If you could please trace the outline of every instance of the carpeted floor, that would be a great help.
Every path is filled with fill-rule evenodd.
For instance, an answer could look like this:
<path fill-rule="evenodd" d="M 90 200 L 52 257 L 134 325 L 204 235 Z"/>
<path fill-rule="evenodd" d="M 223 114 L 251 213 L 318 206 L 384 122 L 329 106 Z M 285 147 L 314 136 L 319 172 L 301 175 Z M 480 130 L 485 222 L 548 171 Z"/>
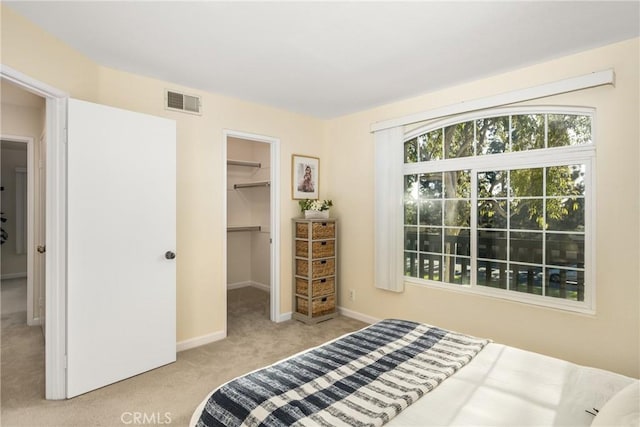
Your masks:
<path fill-rule="evenodd" d="M 246 287 L 228 292 L 228 337 L 218 342 L 179 353 L 177 362 L 66 401 L 44 401 L 44 358 L 42 334 L 39 327 L 28 327 L 17 320 L 17 313 L 2 314 L 1 411 L 0 426 L 112 426 L 135 425 L 133 416 L 146 417 L 146 425 L 153 425 L 150 420 L 160 420 L 156 424 L 186 426 L 196 406 L 213 388 L 235 377 L 366 325 L 359 321 L 341 316 L 316 325 L 306 325 L 295 320 L 276 324 L 268 320 L 268 293 L 254 288 Z"/>

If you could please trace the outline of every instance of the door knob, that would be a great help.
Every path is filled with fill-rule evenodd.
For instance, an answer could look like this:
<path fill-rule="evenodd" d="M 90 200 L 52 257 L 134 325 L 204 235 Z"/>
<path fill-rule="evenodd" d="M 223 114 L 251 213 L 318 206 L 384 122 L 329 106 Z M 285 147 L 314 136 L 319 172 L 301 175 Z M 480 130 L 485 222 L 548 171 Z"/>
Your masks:
<path fill-rule="evenodd" d="M 176 254 L 175 253 L 171 251 L 167 251 L 165 254 L 165 258 L 171 260 L 169 259 L 174 259 L 176 258 Z"/>
<path fill-rule="evenodd" d="M 46 246 L 42 245 L 38 245 L 37 248 L 37 252 L 42 254 L 46 252 Z"/>

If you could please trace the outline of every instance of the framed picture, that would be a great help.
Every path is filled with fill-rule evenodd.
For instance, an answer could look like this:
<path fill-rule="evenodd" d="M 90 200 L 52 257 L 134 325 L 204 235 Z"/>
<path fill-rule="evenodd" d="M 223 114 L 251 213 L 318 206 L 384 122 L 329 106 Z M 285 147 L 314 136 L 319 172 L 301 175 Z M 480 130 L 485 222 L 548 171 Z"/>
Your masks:
<path fill-rule="evenodd" d="M 319 158 L 292 154 L 292 197 L 294 200 L 301 199 L 318 199 L 319 195 Z"/>

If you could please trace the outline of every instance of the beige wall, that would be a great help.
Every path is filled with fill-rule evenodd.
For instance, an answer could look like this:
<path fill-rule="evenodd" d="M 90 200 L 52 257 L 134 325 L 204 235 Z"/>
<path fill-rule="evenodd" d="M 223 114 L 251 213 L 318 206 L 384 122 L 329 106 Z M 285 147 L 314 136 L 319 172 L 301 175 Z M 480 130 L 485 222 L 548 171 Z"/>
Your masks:
<path fill-rule="evenodd" d="M 638 263 L 639 257 L 638 124 L 638 40 L 621 43 L 463 85 L 326 122 L 288 112 L 98 66 L 2 6 L 2 63 L 69 93 L 74 97 L 177 120 L 177 247 L 178 257 L 177 306 L 178 341 L 199 337 L 224 330 L 226 322 L 225 280 L 222 262 L 224 223 L 221 201 L 226 191 L 223 185 L 223 128 L 276 137 L 281 141 L 281 277 L 281 311 L 290 311 L 291 277 L 290 217 L 298 215 L 297 206 L 290 198 L 290 161 L 292 153 L 321 157 L 321 198 L 332 198 L 341 221 L 341 306 L 378 318 L 393 316 L 415 319 L 490 338 L 508 344 L 635 376 L 639 375 L 639 320 Z M 404 293 L 396 294 L 373 289 L 373 144 L 369 129 L 374 122 L 608 68 L 615 67 L 617 87 L 603 87 L 536 102 L 566 105 L 584 105 L 597 107 L 596 137 L 598 146 L 597 171 L 597 315 L 588 316 L 408 284 Z M 165 87 L 203 95 L 203 116 L 188 115 L 164 110 L 163 99 Z M 355 303 L 346 297 L 348 289 L 357 290 Z"/>
<path fill-rule="evenodd" d="M 493 339 L 499 342 L 634 376 L 639 376 L 640 301 L 638 272 L 639 250 L 638 164 L 639 150 L 639 45 L 636 39 L 470 83 L 333 120 L 328 123 L 323 155 L 325 175 L 329 175 L 336 211 L 341 220 L 341 278 L 340 303 L 343 307 L 378 318 L 393 317 L 408 318 Z M 594 316 L 571 313 L 492 298 L 409 284 L 398 294 L 375 289 L 373 285 L 373 154 L 373 138 L 369 131 L 372 123 L 448 105 L 614 67 L 616 74 L 616 85 L 591 89 L 531 102 L 535 105 L 591 106 L 596 108 L 595 137 L 597 146 L 596 195 L 596 296 L 597 312 Z M 356 289 L 357 301 L 351 302 L 347 297 L 349 289 Z"/>
<path fill-rule="evenodd" d="M 10 67 L 59 89 L 66 91 L 73 97 L 112 106 L 174 119 L 177 123 L 177 337 L 181 341 L 224 331 L 226 326 L 226 302 L 224 290 L 226 285 L 222 260 L 223 242 L 222 233 L 226 233 L 221 201 L 227 191 L 223 186 L 223 129 L 227 129 L 280 138 L 281 242 L 281 312 L 289 312 L 291 303 L 291 279 L 290 218 L 298 214 L 296 205 L 290 198 L 290 175 L 289 166 L 292 153 L 303 153 L 312 156 L 320 156 L 323 134 L 323 122 L 313 118 L 165 82 L 99 66 L 46 33 L 2 4 L 0 8 L 2 15 L 2 64 Z M 164 92 L 166 88 L 202 95 L 203 115 L 197 116 L 164 110 Z"/>
<path fill-rule="evenodd" d="M 35 79 L 46 83 L 58 89 L 72 94 L 77 98 L 89 101 L 95 101 L 98 89 L 98 65 L 22 17 L 3 4 L 0 8 L 1 21 L 0 42 L 0 52 L 2 64 L 24 73 Z"/>

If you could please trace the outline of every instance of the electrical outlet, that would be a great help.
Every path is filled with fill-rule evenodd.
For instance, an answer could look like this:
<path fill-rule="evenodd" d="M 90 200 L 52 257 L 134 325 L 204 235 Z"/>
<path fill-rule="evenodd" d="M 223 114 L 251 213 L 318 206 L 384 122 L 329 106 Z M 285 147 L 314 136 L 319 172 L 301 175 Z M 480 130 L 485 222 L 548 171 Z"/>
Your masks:
<path fill-rule="evenodd" d="M 355 301 L 356 293 L 357 292 L 353 289 L 350 289 L 349 292 L 349 298 L 351 301 Z"/>

